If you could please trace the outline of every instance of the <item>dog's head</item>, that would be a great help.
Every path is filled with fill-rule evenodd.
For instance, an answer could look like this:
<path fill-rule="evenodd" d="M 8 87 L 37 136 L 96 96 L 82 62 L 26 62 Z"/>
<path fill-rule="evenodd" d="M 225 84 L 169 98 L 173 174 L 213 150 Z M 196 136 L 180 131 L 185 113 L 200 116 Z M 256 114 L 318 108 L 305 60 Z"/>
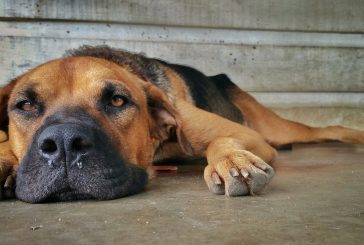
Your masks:
<path fill-rule="evenodd" d="M 120 62 L 78 54 L 44 64 L 19 77 L 0 90 L 0 128 L 7 133 L 11 150 L 19 162 L 16 184 L 16 197 L 28 202 L 41 202 L 51 200 L 90 199 L 112 199 L 139 192 L 145 188 L 147 177 L 145 170 L 152 161 L 157 144 L 175 137 L 184 149 L 188 152 L 188 143 L 182 135 L 179 116 L 162 90 L 148 82 L 147 78 L 127 63 L 122 62 L 123 56 L 119 55 Z M 93 52 L 98 49 L 85 49 Z"/>

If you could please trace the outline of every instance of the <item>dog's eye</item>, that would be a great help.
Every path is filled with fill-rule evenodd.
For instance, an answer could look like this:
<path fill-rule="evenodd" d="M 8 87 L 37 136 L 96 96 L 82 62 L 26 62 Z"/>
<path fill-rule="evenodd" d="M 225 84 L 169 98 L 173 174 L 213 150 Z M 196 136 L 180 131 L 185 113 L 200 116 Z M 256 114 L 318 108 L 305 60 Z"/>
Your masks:
<path fill-rule="evenodd" d="M 37 109 L 38 108 L 36 104 L 30 101 L 26 100 L 19 102 L 16 107 L 21 110 L 26 111 L 32 111 Z"/>
<path fill-rule="evenodd" d="M 110 105 L 114 107 L 121 107 L 126 104 L 127 101 L 126 98 L 120 95 L 114 95 L 111 99 Z"/>

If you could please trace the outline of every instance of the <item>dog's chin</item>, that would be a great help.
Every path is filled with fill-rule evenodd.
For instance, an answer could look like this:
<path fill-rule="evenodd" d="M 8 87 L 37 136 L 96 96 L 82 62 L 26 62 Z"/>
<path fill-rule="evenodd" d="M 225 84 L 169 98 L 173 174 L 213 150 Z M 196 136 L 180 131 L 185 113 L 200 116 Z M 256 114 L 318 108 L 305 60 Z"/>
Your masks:
<path fill-rule="evenodd" d="M 58 192 L 52 194 L 45 199 L 44 202 L 51 202 L 70 201 L 85 200 L 94 199 L 98 199 L 93 195 L 89 194 L 80 192 L 77 190 L 72 189 L 68 187 L 63 189 Z"/>

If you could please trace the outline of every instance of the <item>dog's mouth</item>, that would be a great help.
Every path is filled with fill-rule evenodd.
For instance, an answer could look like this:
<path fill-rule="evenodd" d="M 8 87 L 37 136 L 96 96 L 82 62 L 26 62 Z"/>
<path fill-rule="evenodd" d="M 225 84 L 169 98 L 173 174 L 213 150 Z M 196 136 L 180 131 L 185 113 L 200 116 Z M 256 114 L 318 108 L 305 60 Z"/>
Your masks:
<path fill-rule="evenodd" d="M 97 156 L 88 156 L 88 158 L 84 158 L 83 166 L 75 164 L 71 165 L 66 164 L 49 166 L 46 161 L 33 161 L 34 157 L 25 158 L 18 169 L 15 190 L 16 197 L 26 202 L 33 203 L 81 200 L 87 200 L 91 199 L 102 200 L 114 199 L 137 193 L 143 190 L 147 183 L 148 176 L 144 170 L 133 164 L 129 164 L 122 160 L 115 154 L 111 159 L 103 154 L 98 152 Z"/>

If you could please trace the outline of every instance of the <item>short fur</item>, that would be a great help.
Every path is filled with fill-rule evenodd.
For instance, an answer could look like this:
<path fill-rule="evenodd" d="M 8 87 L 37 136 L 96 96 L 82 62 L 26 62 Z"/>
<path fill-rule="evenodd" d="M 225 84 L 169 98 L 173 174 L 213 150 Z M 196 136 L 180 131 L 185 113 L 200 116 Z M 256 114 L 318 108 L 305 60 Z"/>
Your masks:
<path fill-rule="evenodd" d="M 364 144 L 364 132 L 337 126 L 315 128 L 281 118 L 239 88 L 224 74 L 209 77 L 195 69 L 105 46 L 84 46 L 68 52 L 65 57 L 42 65 L 15 79 L 0 90 L 0 177 L 4 187 L 0 192 L 3 198 L 8 197 L 16 178 L 15 194 L 19 198 L 28 202 L 93 198 L 100 199 L 112 199 L 141 192 L 146 184 L 146 171 L 153 162 L 173 157 L 205 158 L 207 162 L 204 173 L 204 178 L 211 193 L 238 196 L 256 193 L 269 183 L 275 172 L 270 165 L 274 160 L 276 155 L 275 148 L 298 142 L 318 142 L 334 140 L 350 143 Z"/>

